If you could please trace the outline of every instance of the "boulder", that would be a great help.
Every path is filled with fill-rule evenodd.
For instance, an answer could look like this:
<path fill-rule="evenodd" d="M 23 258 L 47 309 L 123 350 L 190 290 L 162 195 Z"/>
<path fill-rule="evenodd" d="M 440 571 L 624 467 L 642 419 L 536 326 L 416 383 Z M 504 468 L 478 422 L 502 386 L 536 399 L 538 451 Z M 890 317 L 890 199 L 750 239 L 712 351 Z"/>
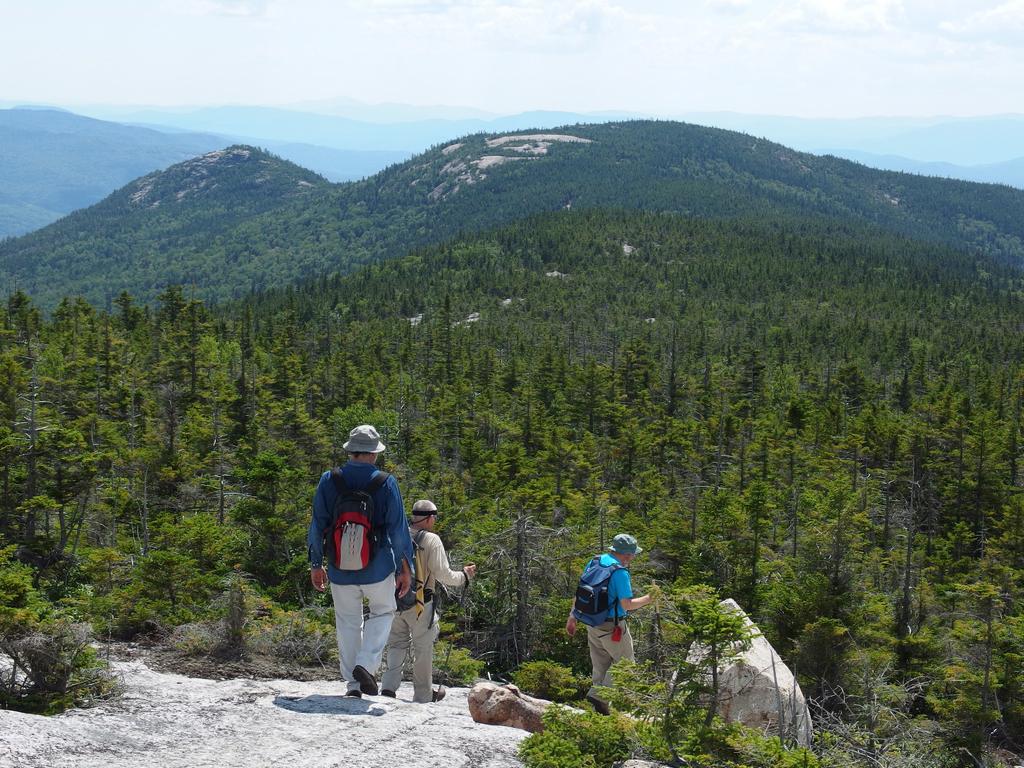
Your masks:
<path fill-rule="evenodd" d="M 552 702 L 524 695 L 515 685 L 500 685 L 489 682 L 481 682 L 474 686 L 468 697 L 469 712 L 475 722 L 486 724 L 503 725 L 522 729 L 531 732 L 538 732 L 543 730 L 541 715 Z"/>
<path fill-rule="evenodd" d="M 800 746 L 810 747 L 812 737 L 812 722 L 807 702 L 792 672 L 757 627 L 734 600 L 728 599 L 719 604 L 729 611 L 740 614 L 751 632 L 750 647 L 719 670 L 718 712 L 725 721 L 739 723 L 758 730 L 767 735 L 779 735 L 780 729 L 785 738 L 792 739 Z"/>

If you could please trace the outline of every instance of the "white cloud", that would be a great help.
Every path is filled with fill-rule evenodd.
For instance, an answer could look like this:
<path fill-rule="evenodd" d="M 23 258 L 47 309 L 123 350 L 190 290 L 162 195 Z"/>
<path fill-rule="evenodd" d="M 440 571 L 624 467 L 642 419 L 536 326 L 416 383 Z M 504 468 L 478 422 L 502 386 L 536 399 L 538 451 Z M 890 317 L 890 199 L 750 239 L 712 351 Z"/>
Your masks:
<path fill-rule="evenodd" d="M 270 0 L 190 0 L 179 7 L 186 12 L 196 15 L 215 15 L 239 18 L 257 18 L 267 16 Z"/>
<path fill-rule="evenodd" d="M 615 20 L 624 18 L 628 15 L 620 8 L 598 0 L 588 0 L 590 1 L 577 3 L 556 16 L 555 32 L 583 36 L 602 34 L 611 28 Z"/>
<path fill-rule="evenodd" d="M 738 14 L 751 10 L 753 4 L 753 0 L 705 0 L 705 4 L 711 11 L 726 14 Z"/>
<path fill-rule="evenodd" d="M 779 18 L 788 25 L 811 32 L 821 33 L 860 34 L 875 34 L 894 30 L 903 7 L 903 0 L 800 0 L 792 1 L 781 4 Z"/>
<path fill-rule="evenodd" d="M 213 103 L 290 103 L 347 96 L 368 102 L 460 104 L 503 113 L 530 109 L 631 110 L 670 114 L 706 110 L 814 115 L 841 115 L 1024 112 L 1024 92 L 1017 81 L 1024 68 L 1024 0 L 458 0 L 123 0 L 40 0 L 36 3 L 11 3 L 4 18 L 10 28 L 23 31 L 0 46 L 0 89 L 7 98 L 27 101 L 186 104 Z"/>
<path fill-rule="evenodd" d="M 365 0 L 361 3 L 356 3 L 354 7 L 363 7 L 372 12 L 379 12 L 391 14 L 443 14 L 459 8 L 480 6 L 491 4 L 483 0 Z"/>
<path fill-rule="evenodd" d="M 596 41 L 643 23 L 641 17 L 608 0 L 373 0 L 361 7 L 370 16 L 369 23 L 387 27 L 430 39 L 441 39 L 462 49 L 495 46 L 506 51 L 558 54 L 573 53 L 594 45 Z"/>
<path fill-rule="evenodd" d="M 1024 47 L 1024 0 L 1010 0 L 989 8 L 977 11 L 963 18 L 942 23 L 938 26 L 942 31 L 956 37 L 995 42 L 1019 48 Z"/>

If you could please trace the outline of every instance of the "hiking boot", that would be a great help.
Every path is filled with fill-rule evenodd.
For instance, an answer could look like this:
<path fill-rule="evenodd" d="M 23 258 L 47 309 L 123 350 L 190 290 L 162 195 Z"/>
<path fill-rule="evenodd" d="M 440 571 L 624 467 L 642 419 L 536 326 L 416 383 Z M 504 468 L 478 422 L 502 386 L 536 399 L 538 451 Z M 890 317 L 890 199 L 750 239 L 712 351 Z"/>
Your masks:
<path fill-rule="evenodd" d="M 396 692 L 391 690 L 385 689 L 381 689 L 380 694 L 382 696 L 390 698 L 396 698 Z"/>
<path fill-rule="evenodd" d="M 358 690 L 350 690 L 345 693 L 345 697 L 360 698 L 362 697 L 362 693 Z"/>
<path fill-rule="evenodd" d="M 376 681 L 373 675 L 361 665 L 356 665 L 352 671 L 353 676 L 359 683 L 362 694 L 373 696 L 378 695 L 378 689 Z"/>
<path fill-rule="evenodd" d="M 607 716 L 611 714 L 610 707 L 608 703 L 593 694 L 587 694 L 585 698 L 593 707 L 595 711 L 602 715 Z"/>
<path fill-rule="evenodd" d="M 432 693 L 432 702 L 438 702 L 444 699 L 446 694 L 446 689 L 444 686 L 440 686 Z"/>

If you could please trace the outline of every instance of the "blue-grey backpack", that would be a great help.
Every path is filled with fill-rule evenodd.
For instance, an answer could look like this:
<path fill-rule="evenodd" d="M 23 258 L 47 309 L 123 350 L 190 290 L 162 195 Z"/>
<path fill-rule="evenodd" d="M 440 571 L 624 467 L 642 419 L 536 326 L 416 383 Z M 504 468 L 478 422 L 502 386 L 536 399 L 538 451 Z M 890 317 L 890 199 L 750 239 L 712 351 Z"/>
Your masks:
<path fill-rule="evenodd" d="M 597 626 L 607 621 L 611 606 L 609 588 L 612 575 L 625 567 L 618 562 L 607 566 L 601 564 L 599 554 L 589 562 L 580 578 L 576 593 L 573 613 L 578 620 L 590 626 Z M 615 615 L 616 624 L 619 618 Z"/>

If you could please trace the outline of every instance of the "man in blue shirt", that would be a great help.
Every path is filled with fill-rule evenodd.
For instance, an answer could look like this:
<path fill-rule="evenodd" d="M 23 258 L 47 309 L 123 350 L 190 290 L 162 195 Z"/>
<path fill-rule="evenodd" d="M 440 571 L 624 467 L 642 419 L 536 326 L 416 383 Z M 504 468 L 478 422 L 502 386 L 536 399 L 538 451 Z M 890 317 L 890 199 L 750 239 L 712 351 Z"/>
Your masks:
<path fill-rule="evenodd" d="M 324 570 L 323 537 L 334 521 L 334 508 L 339 492 L 329 470 L 322 475 L 314 496 L 312 517 L 307 537 L 313 587 L 322 593 L 330 583 L 335 612 L 341 676 L 347 682 L 348 696 L 377 695 L 378 691 L 375 677 L 396 610 L 395 592 L 403 596 L 410 588 L 413 547 L 407 526 L 401 493 L 394 477 L 390 476 L 372 492 L 374 524 L 378 537 L 378 546 L 366 566 L 357 570 L 341 570 L 331 561 Z M 352 430 L 343 447 L 350 459 L 340 470 L 346 487 L 354 490 L 365 489 L 379 472 L 374 463 L 386 447 L 372 425 L 360 425 Z M 364 622 L 363 599 L 368 603 L 369 613 Z"/>
<path fill-rule="evenodd" d="M 598 695 L 598 687 L 610 687 L 613 683 L 610 671 L 613 664 L 622 659 L 635 662 L 633 643 L 626 620 L 629 611 L 648 605 L 654 598 L 649 594 L 634 599 L 628 567 L 632 561 L 642 550 L 638 545 L 636 538 L 628 534 L 619 534 L 614 537 L 608 553 L 600 555 L 600 566 L 607 567 L 621 565 L 611 576 L 608 587 L 608 612 L 606 620 L 598 626 L 587 625 L 588 643 L 592 665 L 592 685 L 585 698 L 601 714 L 610 714 L 610 708 L 607 702 Z M 571 610 L 566 625 L 566 633 L 573 637 L 577 628 L 577 617 Z"/>

